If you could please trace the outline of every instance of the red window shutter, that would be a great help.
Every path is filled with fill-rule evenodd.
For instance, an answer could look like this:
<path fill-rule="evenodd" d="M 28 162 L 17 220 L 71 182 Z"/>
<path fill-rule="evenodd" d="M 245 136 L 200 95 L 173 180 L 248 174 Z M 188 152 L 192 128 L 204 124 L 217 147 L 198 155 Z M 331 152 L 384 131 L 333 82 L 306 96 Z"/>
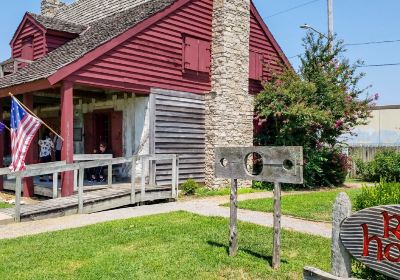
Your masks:
<path fill-rule="evenodd" d="M 184 69 L 187 70 L 198 71 L 199 67 L 199 44 L 198 39 L 193 38 L 189 37 L 185 37 L 184 59 Z"/>
<path fill-rule="evenodd" d="M 261 80 L 263 76 L 263 56 L 262 54 L 251 51 L 250 50 L 249 78 L 255 80 Z"/>
<path fill-rule="evenodd" d="M 200 40 L 199 41 L 199 67 L 198 71 L 200 72 L 204 72 L 208 73 L 210 72 L 211 62 L 211 43 L 206 41 Z"/>
<path fill-rule="evenodd" d="M 115 111 L 111 113 L 111 134 L 112 132 L 111 139 L 111 147 L 114 157 L 122 157 L 123 155 L 122 135 L 123 133 L 123 112 L 121 111 Z"/>
<path fill-rule="evenodd" d="M 33 61 L 34 56 L 33 49 L 33 38 L 31 37 L 24 39 L 22 43 L 22 47 L 21 56 L 22 59 L 29 60 Z"/>

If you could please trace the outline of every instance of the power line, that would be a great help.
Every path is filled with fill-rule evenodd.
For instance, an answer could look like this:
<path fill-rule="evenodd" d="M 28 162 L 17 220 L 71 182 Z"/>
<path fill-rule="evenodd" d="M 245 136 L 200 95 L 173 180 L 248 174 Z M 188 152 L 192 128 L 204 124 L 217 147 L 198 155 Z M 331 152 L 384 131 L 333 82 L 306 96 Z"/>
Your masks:
<path fill-rule="evenodd" d="M 343 44 L 346 46 L 352 46 L 369 45 L 376 44 L 393 43 L 400 42 L 400 39 L 396 39 L 398 40 L 391 40 L 377 41 L 363 42 L 359 43 L 355 43 Z"/>
<path fill-rule="evenodd" d="M 316 2 L 320 1 L 322 0 L 311 0 L 313 1 L 309 1 L 299 5 L 289 8 L 285 10 L 280 11 L 276 13 L 266 17 L 267 18 L 275 17 L 275 16 L 283 14 L 296 9 L 309 5 Z"/>
<path fill-rule="evenodd" d="M 395 66 L 399 66 L 400 64 L 400 63 L 386 63 L 384 64 L 377 64 L 363 65 L 359 65 L 356 67 L 361 68 L 377 67 Z"/>

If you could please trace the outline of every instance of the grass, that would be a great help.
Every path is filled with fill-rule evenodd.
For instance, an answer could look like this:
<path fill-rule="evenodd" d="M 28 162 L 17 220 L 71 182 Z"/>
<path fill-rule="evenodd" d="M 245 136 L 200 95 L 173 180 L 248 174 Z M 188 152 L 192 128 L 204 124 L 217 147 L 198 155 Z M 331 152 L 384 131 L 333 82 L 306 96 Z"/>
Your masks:
<path fill-rule="evenodd" d="M 197 188 L 195 195 L 195 196 L 199 197 L 203 197 L 218 196 L 229 195 L 230 193 L 230 188 L 226 188 L 216 189 L 215 190 L 202 187 L 198 189 Z M 239 188 L 238 190 L 238 194 L 246 194 L 258 192 L 260 192 L 263 190 L 259 190 L 251 188 Z"/>
<path fill-rule="evenodd" d="M 0 209 L 7 208 L 9 208 L 13 206 L 8 203 L 0 201 Z"/>
<path fill-rule="evenodd" d="M 282 267 L 278 270 L 273 270 L 270 265 L 272 248 L 272 229 L 246 223 L 239 223 L 239 247 L 238 255 L 232 258 L 227 255 L 228 219 L 204 217 L 182 212 L 174 213 L 116 221 L 81 228 L 49 233 L 9 240 L 0 240 L 0 279 L 138 279 L 298 279 L 302 279 L 302 270 L 305 265 L 312 265 L 325 270 L 329 270 L 330 248 L 330 240 L 290 231 L 282 231 Z"/>
<path fill-rule="evenodd" d="M 352 201 L 354 201 L 356 195 L 361 193 L 361 189 L 337 189 L 329 191 L 319 191 L 303 194 L 286 195 L 282 197 L 282 214 L 308 220 L 330 222 L 332 218 L 332 206 L 336 197 L 339 193 L 344 191 L 348 194 Z M 237 204 L 239 208 L 265 212 L 273 212 L 273 199 L 269 198 L 270 199 L 258 199 L 241 201 Z"/>

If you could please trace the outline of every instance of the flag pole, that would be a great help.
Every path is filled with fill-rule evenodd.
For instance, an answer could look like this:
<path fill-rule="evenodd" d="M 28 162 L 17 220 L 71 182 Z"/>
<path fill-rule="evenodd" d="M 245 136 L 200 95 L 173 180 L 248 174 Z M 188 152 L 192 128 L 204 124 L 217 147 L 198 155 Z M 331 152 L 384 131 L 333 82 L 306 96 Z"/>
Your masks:
<path fill-rule="evenodd" d="M 34 113 L 22 103 L 16 98 L 14 96 L 10 91 L 9 94 L 16 102 L 17 102 L 32 115 L 37 118 L 40 122 L 52 132 L 56 135 L 64 142 L 64 138 L 62 137 L 56 132 L 48 125 L 42 120 Z"/>
<path fill-rule="evenodd" d="M 0 122 L 0 124 L 1 124 L 10 132 L 11 132 L 10 128 L 7 126 L 2 122 Z"/>

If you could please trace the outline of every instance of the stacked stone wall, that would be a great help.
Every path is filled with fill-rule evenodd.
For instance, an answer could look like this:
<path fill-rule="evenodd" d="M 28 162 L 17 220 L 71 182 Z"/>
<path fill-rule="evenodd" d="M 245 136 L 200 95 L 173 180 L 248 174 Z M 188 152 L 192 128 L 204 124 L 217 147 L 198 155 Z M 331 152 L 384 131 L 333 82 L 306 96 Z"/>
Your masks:
<path fill-rule="evenodd" d="M 53 17 L 59 9 L 67 5 L 59 0 L 42 0 L 41 3 L 41 15 L 51 17 Z"/>
<path fill-rule="evenodd" d="M 206 178 L 205 182 L 208 187 L 217 188 L 225 186 L 230 183 L 228 181 L 214 178 L 214 148 L 220 146 L 253 146 L 253 122 L 254 102 L 253 98 L 249 93 L 249 48 L 250 26 L 250 0 L 214 0 L 213 23 L 212 66 L 212 74 L 211 78 L 212 92 L 206 95 Z"/>

